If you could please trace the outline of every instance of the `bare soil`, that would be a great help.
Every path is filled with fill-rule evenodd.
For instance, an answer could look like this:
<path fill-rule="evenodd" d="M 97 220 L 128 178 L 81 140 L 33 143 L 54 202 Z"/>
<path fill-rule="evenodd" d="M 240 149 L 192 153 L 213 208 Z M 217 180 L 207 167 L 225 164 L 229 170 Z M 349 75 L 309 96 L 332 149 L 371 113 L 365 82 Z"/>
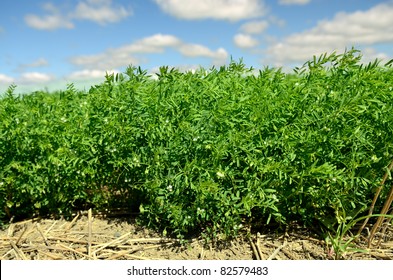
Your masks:
<path fill-rule="evenodd" d="M 134 217 L 105 217 L 97 215 L 92 216 L 91 212 L 77 215 L 72 220 L 58 219 L 32 219 L 10 224 L 0 231 L 0 259 L 15 260 L 78 260 L 82 259 L 119 260 L 247 260 L 259 259 L 268 260 L 322 260 L 335 259 L 336 255 L 332 246 L 328 246 L 324 240 L 320 240 L 309 231 L 299 228 L 290 229 L 285 232 L 258 232 L 244 235 L 234 240 L 210 243 L 201 238 L 180 241 L 176 239 L 167 238 L 153 231 L 137 225 Z M 360 259 L 364 260 L 393 259 L 393 236 L 391 227 L 380 245 L 367 250 L 365 238 L 361 239 L 355 244 L 357 249 L 364 249 L 352 251 L 348 249 L 340 258 L 345 259 Z"/>

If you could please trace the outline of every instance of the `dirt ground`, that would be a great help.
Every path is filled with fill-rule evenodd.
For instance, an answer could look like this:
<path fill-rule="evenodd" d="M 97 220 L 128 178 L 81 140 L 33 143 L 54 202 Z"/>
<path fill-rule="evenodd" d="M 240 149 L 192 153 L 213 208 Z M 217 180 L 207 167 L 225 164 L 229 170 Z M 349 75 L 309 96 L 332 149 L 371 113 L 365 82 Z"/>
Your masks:
<path fill-rule="evenodd" d="M 187 240 L 182 243 L 175 239 L 166 238 L 155 232 L 139 226 L 135 222 L 135 217 L 107 217 L 96 215 L 87 212 L 75 216 L 72 220 L 56 219 L 35 219 L 12 223 L 0 231 L 0 259 L 7 260 L 70 260 L 91 259 L 108 260 L 207 260 L 251 260 L 255 259 L 270 260 L 322 260 L 335 259 L 335 253 L 332 247 L 327 245 L 324 240 L 320 240 L 304 229 L 289 229 L 286 233 L 258 232 L 249 234 L 230 241 L 213 244 L 206 244 L 202 238 Z M 381 245 L 362 252 L 348 250 L 341 259 L 350 259 L 375 260 L 382 259 L 393 260 L 393 235 L 390 227 L 390 234 L 386 235 Z M 361 240 L 355 245 L 359 248 L 367 249 L 366 242 Z"/>

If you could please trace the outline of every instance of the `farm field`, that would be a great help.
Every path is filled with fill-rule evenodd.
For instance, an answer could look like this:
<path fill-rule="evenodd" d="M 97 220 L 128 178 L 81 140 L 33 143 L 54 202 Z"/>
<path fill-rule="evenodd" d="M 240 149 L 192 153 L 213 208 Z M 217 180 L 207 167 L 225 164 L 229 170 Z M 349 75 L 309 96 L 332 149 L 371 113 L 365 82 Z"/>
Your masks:
<path fill-rule="evenodd" d="M 37 92 L 16 96 L 12 85 L 0 100 L 0 220 L 3 225 L 1 251 L 3 257 L 9 257 L 8 250 L 18 251 L 17 245 L 27 231 L 33 239 L 35 230 L 43 238 L 45 246 L 49 247 L 47 237 L 56 224 L 55 220 L 43 222 L 49 227 L 41 231 L 34 222 L 25 227 L 18 224 L 33 217 L 67 218 L 69 223 L 77 212 L 92 209 L 95 214 L 117 209 L 136 216 L 137 224 L 121 224 L 124 230 L 108 234 L 118 238 L 127 231 L 135 233 L 135 238 L 148 238 L 137 234 L 149 230 L 145 235 L 184 241 L 194 237 L 207 244 L 231 244 L 243 249 L 227 258 L 242 256 L 255 257 L 255 251 L 243 248 L 260 241 L 269 253 L 262 256 L 268 258 L 278 247 L 285 256 L 282 245 L 295 227 L 301 233 L 293 233 L 303 248 L 314 247 L 316 251 L 296 258 L 344 258 L 356 246 L 365 247 L 375 234 L 387 244 L 392 243 L 390 210 L 393 197 L 391 174 L 393 155 L 393 80 L 392 61 L 382 66 L 377 62 L 360 64 L 361 55 L 353 49 L 342 54 L 316 56 L 290 75 L 272 67 L 257 71 L 245 67 L 241 61 L 217 68 L 184 73 L 164 66 L 160 68 L 157 79 L 152 79 L 143 69 L 130 66 L 123 74 L 107 75 L 104 83 L 93 87 L 87 92 L 77 91 L 71 83 L 66 90 L 52 93 Z M 71 222 L 70 230 L 78 221 L 87 226 L 82 217 Z M 391 247 L 384 249 L 382 256 L 390 258 Z M 375 258 L 379 253 L 363 252 L 363 256 Z M 106 227 L 103 220 L 96 228 Z M 192 243 L 200 255 L 202 249 Z M 93 242 L 92 233 L 86 242 Z M 258 232 L 266 237 L 255 237 Z"/>

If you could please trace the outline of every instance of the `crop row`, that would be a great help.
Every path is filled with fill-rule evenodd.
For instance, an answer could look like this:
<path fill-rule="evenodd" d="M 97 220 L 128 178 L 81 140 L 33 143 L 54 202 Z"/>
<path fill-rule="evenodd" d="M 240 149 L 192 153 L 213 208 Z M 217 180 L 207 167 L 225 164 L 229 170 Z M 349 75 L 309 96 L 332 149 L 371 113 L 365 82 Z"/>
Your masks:
<path fill-rule="evenodd" d="M 120 207 L 140 212 L 140 220 L 149 226 L 181 237 L 187 234 L 200 232 L 215 236 L 235 236 L 243 226 L 265 225 L 273 222 L 284 225 L 295 220 L 302 224 L 329 228 L 367 210 L 377 187 L 393 155 L 393 74 L 389 64 L 381 66 L 376 62 L 365 65 L 360 64 L 360 56 L 353 49 L 343 54 L 324 55 L 308 62 L 294 74 L 287 74 L 278 69 L 253 70 L 232 61 L 228 66 L 184 73 L 162 66 L 155 81 L 142 69 L 130 66 L 123 74 L 107 75 L 105 83 L 92 87 L 88 92 L 76 91 L 72 84 L 64 91 L 52 93 L 36 92 L 16 97 L 11 86 L 0 101 L 0 218 L 3 222 L 14 216 L 20 218 L 33 215 L 57 214 L 66 215 L 78 209 L 94 208 L 100 210 Z"/>

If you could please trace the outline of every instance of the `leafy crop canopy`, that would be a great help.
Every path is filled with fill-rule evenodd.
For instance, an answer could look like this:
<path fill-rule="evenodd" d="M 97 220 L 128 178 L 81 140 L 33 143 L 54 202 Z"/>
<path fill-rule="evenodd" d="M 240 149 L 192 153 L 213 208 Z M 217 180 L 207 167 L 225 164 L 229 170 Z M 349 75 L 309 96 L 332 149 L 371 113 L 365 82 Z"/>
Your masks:
<path fill-rule="evenodd" d="M 377 62 L 364 65 L 359 62 L 360 57 L 354 49 L 340 55 L 324 55 L 309 61 L 301 68 L 295 69 L 295 74 L 286 74 L 277 69 L 265 69 L 258 72 L 234 61 L 225 67 L 184 73 L 162 66 L 157 80 L 151 79 L 144 70 L 130 66 L 124 74 L 107 75 L 105 83 L 92 87 L 88 93 L 76 91 L 72 84 L 65 91 L 53 93 L 38 92 L 17 97 L 12 94 L 13 88 L 9 89 L 0 101 L 0 216 L 3 222 L 12 216 L 23 217 L 33 214 L 68 214 L 77 209 L 86 208 L 104 209 L 121 207 L 134 211 L 141 210 L 140 219 L 150 226 L 182 236 L 199 230 L 210 235 L 234 236 L 244 226 L 271 222 L 283 224 L 295 219 L 308 226 L 317 223 L 330 227 L 349 217 L 366 210 L 393 154 L 393 112 L 392 70 L 389 64 L 381 66 Z"/>

